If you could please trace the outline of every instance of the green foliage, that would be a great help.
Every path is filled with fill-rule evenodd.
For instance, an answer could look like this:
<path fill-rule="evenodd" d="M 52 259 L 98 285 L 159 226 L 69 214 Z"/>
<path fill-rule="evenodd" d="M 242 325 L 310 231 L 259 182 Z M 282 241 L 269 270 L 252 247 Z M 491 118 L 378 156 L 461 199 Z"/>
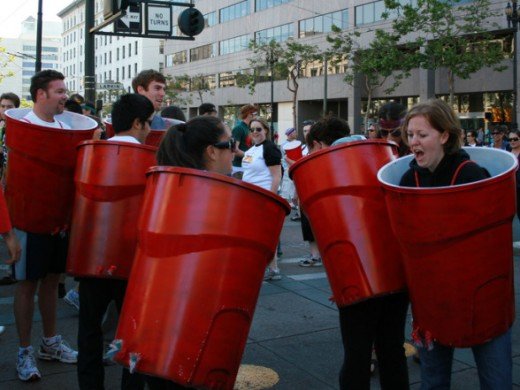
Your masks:
<path fill-rule="evenodd" d="M 500 64 L 504 57 L 499 45 L 492 41 L 493 37 L 490 31 L 499 27 L 492 19 L 500 14 L 492 10 L 489 0 L 475 0 L 469 3 L 461 4 L 459 0 L 417 0 L 416 6 L 404 5 L 397 0 L 385 0 L 385 4 L 390 14 L 399 15 L 393 22 L 393 28 L 395 32 L 413 41 L 417 46 L 422 48 L 420 55 L 420 66 L 425 69 L 431 69 L 446 68 L 448 72 L 448 83 L 452 101 L 454 92 L 454 76 L 467 80 L 475 72 L 485 67 L 491 67 L 496 71 L 501 71 L 506 68 Z"/>
<path fill-rule="evenodd" d="M 15 74 L 11 71 L 7 71 L 6 69 L 10 63 L 14 61 L 14 56 L 10 54 L 8 54 L 5 48 L 0 46 L 0 58 L 2 58 L 0 61 L 0 85 L 5 77 L 11 77 Z M 1 37 L 0 40 L 1 42 Z"/>
<path fill-rule="evenodd" d="M 301 76 L 301 71 L 309 64 L 322 58 L 316 45 L 311 45 L 303 44 L 292 38 L 290 38 L 282 43 L 272 40 L 267 43 L 258 43 L 252 40 L 249 46 L 252 50 L 253 54 L 248 60 L 250 65 L 254 71 L 254 77 L 249 79 L 249 84 L 250 94 L 254 93 L 256 83 L 263 81 L 268 81 L 261 74 L 265 74 L 266 70 L 272 71 L 275 79 L 286 79 L 288 89 L 293 95 L 293 126 L 296 126 L 296 106 L 299 83 L 298 81 Z"/>
<path fill-rule="evenodd" d="M 332 45 L 326 54 L 332 63 L 347 62 L 347 68 L 344 79 L 348 84 L 353 85 L 356 77 L 361 76 L 367 97 L 368 103 L 365 119 L 365 125 L 368 120 L 368 115 L 372 107 L 372 97 L 376 89 L 382 87 L 392 77 L 392 83 L 386 85 L 384 92 L 388 94 L 392 92 L 401 84 L 402 80 L 410 76 L 411 70 L 419 65 L 418 49 L 415 43 L 407 44 L 400 43 L 401 34 L 380 29 L 375 29 L 373 38 L 366 47 L 361 47 L 358 41 L 361 36 L 358 30 L 343 31 L 333 26 L 333 33 L 327 36 L 327 41 Z"/>

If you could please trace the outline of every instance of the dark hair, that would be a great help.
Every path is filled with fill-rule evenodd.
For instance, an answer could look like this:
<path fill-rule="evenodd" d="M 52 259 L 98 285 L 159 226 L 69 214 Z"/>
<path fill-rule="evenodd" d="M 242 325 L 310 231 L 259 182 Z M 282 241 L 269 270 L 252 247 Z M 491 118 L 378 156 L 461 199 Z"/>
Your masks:
<path fill-rule="evenodd" d="M 207 113 L 216 112 L 217 112 L 217 110 L 214 104 L 210 103 L 204 103 L 200 105 L 198 109 L 199 113 L 199 115 L 203 115 Z"/>
<path fill-rule="evenodd" d="M 474 130 L 469 130 L 467 131 L 466 132 L 466 137 L 470 135 L 470 134 L 475 138 L 477 138 L 477 132 Z"/>
<path fill-rule="evenodd" d="M 508 126 L 506 125 L 498 125 L 494 127 L 493 132 L 498 132 L 504 134 L 507 132 L 508 132 Z"/>
<path fill-rule="evenodd" d="M 322 142 L 328 146 L 338 139 L 350 135 L 350 128 L 347 122 L 341 118 L 333 117 L 327 117 L 321 119 L 312 126 L 306 137 L 306 142 L 309 147 L 313 146 L 313 141 Z"/>
<path fill-rule="evenodd" d="M 146 90 L 148 90 L 149 84 L 154 81 L 161 83 L 166 84 L 166 79 L 164 75 L 159 72 L 152 69 L 148 70 L 144 70 L 139 73 L 132 81 L 132 87 L 135 93 L 139 92 L 138 91 L 138 86 L 142 86 Z"/>
<path fill-rule="evenodd" d="M 210 116 L 198 116 L 183 124 L 178 124 L 173 126 L 167 131 L 160 144 L 157 153 L 157 160 L 159 165 L 167 165 L 200 169 L 205 169 L 204 152 L 207 146 L 215 144 L 219 142 L 220 137 L 224 134 L 226 129 L 224 124 L 219 118 Z"/>
<path fill-rule="evenodd" d="M 167 118 L 180 120 L 185 122 L 186 120 L 184 113 L 180 107 L 173 105 L 166 107 L 162 109 L 161 114 L 162 117 Z"/>
<path fill-rule="evenodd" d="M 64 80 L 65 78 L 63 74 L 57 71 L 48 69 L 49 70 L 44 70 L 37 73 L 33 75 L 31 79 L 30 92 L 32 101 L 36 103 L 36 97 L 38 89 L 42 89 L 46 91 L 49 83 L 55 80 Z"/>
<path fill-rule="evenodd" d="M 310 125 L 311 125 L 311 126 L 315 124 L 315 121 L 313 120 L 304 120 L 302 123 L 302 127 L 304 127 Z"/>
<path fill-rule="evenodd" d="M 92 115 L 96 115 L 96 111 L 94 103 L 89 101 L 86 101 L 81 107 L 83 108 L 81 109 L 89 110 Z"/>
<path fill-rule="evenodd" d="M 12 101 L 16 109 L 17 108 L 20 106 L 20 98 L 16 94 L 11 92 L 7 92 L 0 95 L 0 100 L 2 100 L 4 99 Z"/>
<path fill-rule="evenodd" d="M 121 96 L 113 105 L 111 114 L 112 120 L 112 125 L 115 133 L 117 133 L 130 130 L 135 119 L 138 119 L 141 123 L 145 123 L 150 117 L 154 113 L 154 109 L 153 105 L 149 99 L 142 95 L 129 93 Z"/>
<path fill-rule="evenodd" d="M 80 104 L 86 103 L 85 102 L 85 100 L 83 96 L 77 93 L 70 95 L 70 99 L 74 100 Z"/>
<path fill-rule="evenodd" d="M 68 99 L 65 103 L 65 109 L 68 111 L 80 114 L 83 114 L 82 108 L 80 104 L 75 100 L 71 99 Z"/>
<path fill-rule="evenodd" d="M 406 114 L 406 107 L 399 103 L 395 102 L 389 102 L 381 107 L 378 113 L 379 123 L 379 127 L 384 130 L 393 130 L 397 128 L 401 127 L 401 123 Z"/>

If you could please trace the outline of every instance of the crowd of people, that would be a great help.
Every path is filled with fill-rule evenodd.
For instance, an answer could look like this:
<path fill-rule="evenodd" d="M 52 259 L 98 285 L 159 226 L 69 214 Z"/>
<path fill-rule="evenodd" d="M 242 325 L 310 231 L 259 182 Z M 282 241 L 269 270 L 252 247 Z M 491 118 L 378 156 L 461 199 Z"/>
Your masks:
<path fill-rule="evenodd" d="M 174 106 L 163 108 L 166 80 L 162 73 L 147 69 L 136 76 L 132 84 L 134 92 L 121 96 L 112 106 L 111 123 L 115 135 L 107 140 L 143 145 L 152 129 L 165 130 L 157 152 L 157 164 L 190 168 L 232 176 L 276 194 L 281 191 L 296 211 L 292 221 L 301 220 L 303 240 L 309 242 L 309 257 L 300 261 L 301 267 L 321 267 L 322 261 L 309 219 L 300 207 L 297 192 L 287 173 L 294 162 L 273 140 L 273 131 L 266 119 L 259 116 L 257 106 L 248 103 L 239 109 L 237 123 L 232 129 L 219 117 L 217 108 L 211 102 L 199 106 L 199 116 L 186 120 L 183 111 Z M 78 278 L 79 286 L 67 293 L 67 301 L 79 309 L 77 351 L 60 336 L 57 327 L 56 311 L 60 279 L 65 272 L 69 234 L 67 230 L 46 234 L 22 231 L 11 226 L 4 198 L 0 192 L 0 230 L 10 256 L 6 263 L 12 266 L 12 277 L 16 282 L 14 308 L 19 344 L 16 368 L 21 381 L 30 381 L 42 378 L 35 357 L 77 365 L 79 389 L 104 389 L 104 339 L 103 320 L 111 304 L 116 320 L 124 300 L 127 281 L 97 278 Z M 475 182 L 489 177 L 487 171 L 470 160 L 462 146 L 478 147 L 483 145 L 477 131 L 462 132 L 459 121 L 451 108 L 439 99 L 416 104 L 410 110 L 394 101 L 381 107 L 376 121 L 368 124 L 365 136 L 352 134 L 347 121 L 334 117 L 303 121 L 302 133 L 292 127 L 284 131 L 288 141 L 301 139 L 302 156 L 345 143 L 376 139 L 383 139 L 395 143 L 400 156 L 413 155 L 409 169 L 401 178 L 400 185 L 404 187 L 435 187 Z M 339 376 L 340 389 L 369 389 L 375 350 L 379 366 L 381 387 L 385 389 L 409 389 L 408 369 L 404 349 L 406 316 L 409 306 L 409 297 L 406 290 L 339 307 L 339 320 L 345 358 Z M 68 97 L 63 74 L 46 69 L 33 75 L 30 89 L 33 107 L 21 121 L 57 129 L 70 129 L 69 125 L 55 117 L 67 110 L 92 117 L 99 123 L 99 131 L 94 133 L 96 139 L 107 139 L 103 122 L 97 118 L 94 104 L 84 101 L 80 96 Z M 472 347 L 483 389 L 509 389 L 512 384 L 511 329 L 493 339 Z M 449 389 L 454 348 L 434 341 L 419 347 L 422 389 Z M 152 389 L 187 388 L 167 380 L 130 372 L 125 367 L 122 378 L 122 389 L 143 389 L 146 383 Z M 493 128 L 490 147 L 504 149 L 520 157 L 520 132 L 500 125 Z M 19 107 L 21 101 L 15 94 L 5 93 L 0 96 L 0 109 L 3 149 L 2 170 L 7 171 L 9 130 L 5 125 L 4 111 Z M 31 336 L 36 293 L 44 333 L 36 353 Z M 264 281 L 276 281 L 282 278 L 276 253 L 265 270 Z M 517 190 L 517 202 L 520 207 L 520 196 Z"/>

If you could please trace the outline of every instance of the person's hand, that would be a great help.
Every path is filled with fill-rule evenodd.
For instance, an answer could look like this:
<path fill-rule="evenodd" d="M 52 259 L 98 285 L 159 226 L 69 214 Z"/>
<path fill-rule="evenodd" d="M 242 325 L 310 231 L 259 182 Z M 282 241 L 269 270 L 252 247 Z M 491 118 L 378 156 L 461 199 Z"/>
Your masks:
<path fill-rule="evenodd" d="M 11 259 L 4 260 L 6 264 L 13 264 L 19 261 L 20 259 L 22 249 L 19 241 L 16 235 L 12 229 L 8 233 L 2 234 L 4 240 L 7 246 L 8 251 Z"/>

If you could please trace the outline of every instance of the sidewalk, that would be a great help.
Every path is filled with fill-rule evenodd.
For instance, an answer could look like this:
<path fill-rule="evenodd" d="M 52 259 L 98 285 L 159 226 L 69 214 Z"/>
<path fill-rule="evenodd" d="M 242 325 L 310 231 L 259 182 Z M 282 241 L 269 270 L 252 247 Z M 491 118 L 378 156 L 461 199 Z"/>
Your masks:
<path fill-rule="evenodd" d="M 298 222 L 291 222 L 287 217 L 281 238 L 283 255 L 279 263 L 284 277 L 281 281 L 263 283 L 243 360 L 244 375 L 239 375 L 236 389 L 271 388 L 284 390 L 303 389 L 338 389 L 338 374 L 342 361 L 342 349 L 337 310 L 329 300 L 331 294 L 323 268 L 301 268 L 297 263 L 307 252 L 306 245 L 301 240 L 300 226 Z M 0 286 L 0 324 L 7 325 L 6 331 L 0 338 L 0 389 L 77 389 L 75 366 L 41 361 L 38 364 L 43 376 L 41 381 L 29 384 L 22 383 L 17 379 L 15 367 L 17 343 L 12 307 L 13 286 Z M 452 389 L 471 390 L 479 388 L 477 372 L 470 349 L 456 350 L 452 379 Z M 58 310 L 58 329 L 72 345 L 76 346 L 77 313 L 60 299 Z M 520 388 L 520 326 L 517 321 L 513 326 L 514 388 Z M 119 389 L 121 370 L 119 366 L 106 367 L 106 389 Z M 409 356 L 408 361 L 411 389 L 420 389 L 420 367 Z M 519 311 L 519 265 L 520 257 L 515 256 L 516 307 Z M 40 317 L 36 310 L 33 338 L 35 347 L 41 332 Z M 520 239 L 520 227 L 515 217 L 514 236 L 516 241 Z M 372 389 L 380 389 L 377 372 L 372 380 Z M 252 383 L 264 383 L 263 387 L 254 387 Z M 407 337 L 411 333 L 408 324 Z M 68 279 L 69 287 L 74 283 Z M 0 256 L 5 253 L 2 248 Z"/>

